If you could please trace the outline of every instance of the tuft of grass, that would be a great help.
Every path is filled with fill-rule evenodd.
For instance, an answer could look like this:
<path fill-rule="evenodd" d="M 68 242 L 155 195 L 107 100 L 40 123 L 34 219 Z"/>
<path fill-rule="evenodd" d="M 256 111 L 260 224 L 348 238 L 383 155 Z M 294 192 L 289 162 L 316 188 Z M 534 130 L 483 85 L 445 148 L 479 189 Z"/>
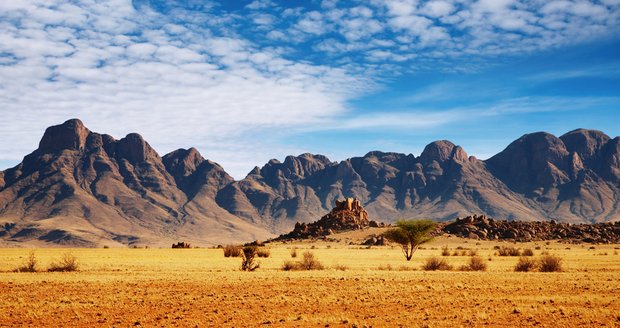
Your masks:
<path fill-rule="evenodd" d="M 468 251 L 468 256 L 476 256 L 478 255 L 478 251 L 476 249 L 472 249 Z"/>
<path fill-rule="evenodd" d="M 562 267 L 562 260 L 560 257 L 552 255 L 545 255 L 540 258 L 539 263 L 539 271 L 542 272 L 560 272 L 563 270 Z"/>
<path fill-rule="evenodd" d="M 428 258 L 422 268 L 423 270 L 428 271 L 433 271 L 440 270 L 447 271 L 452 270 L 452 266 L 448 264 L 446 260 L 445 259 L 441 259 L 434 257 L 430 257 L 432 258 Z"/>
<path fill-rule="evenodd" d="M 296 270 L 296 263 L 290 260 L 285 260 L 281 268 L 284 271 L 289 271 Z"/>
<path fill-rule="evenodd" d="M 257 256 L 259 257 L 268 258 L 270 255 L 270 250 L 268 248 L 260 247 L 262 248 L 258 248 L 257 252 Z"/>
<path fill-rule="evenodd" d="M 241 270 L 244 271 L 254 271 L 259 268 L 260 264 L 255 261 L 258 251 L 258 247 L 254 246 L 245 246 L 244 248 L 243 246 L 242 259 Z"/>
<path fill-rule="evenodd" d="M 319 261 L 312 252 L 308 251 L 303 253 L 303 258 L 299 261 L 294 262 L 287 259 L 282 265 L 281 269 L 285 271 L 296 270 L 323 270 L 324 268 L 323 264 Z M 342 269 L 343 271 L 347 269 L 345 266 L 336 266 L 335 269 Z"/>
<path fill-rule="evenodd" d="M 333 267 L 335 270 L 344 271 L 348 270 L 348 267 L 346 265 L 338 264 Z"/>
<path fill-rule="evenodd" d="M 76 257 L 70 253 L 65 253 L 60 260 L 55 261 L 51 263 L 47 271 L 50 272 L 72 272 L 78 270 L 78 262 Z"/>
<path fill-rule="evenodd" d="M 528 248 L 527 248 L 523 250 L 522 255 L 523 256 L 534 256 L 534 253 L 532 249 Z"/>
<path fill-rule="evenodd" d="M 30 251 L 27 259 L 25 263 L 13 271 L 17 272 L 37 272 L 37 268 L 38 262 L 35 255 L 35 251 L 33 250 L 31 251 Z"/>
<path fill-rule="evenodd" d="M 528 257 L 522 256 L 524 257 L 520 257 L 514 269 L 515 272 L 528 272 L 533 271 L 535 270 L 537 265 L 537 261 L 534 259 Z"/>
<path fill-rule="evenodd" d="M 223 248 L 224 256 L 227 257 L 241 257 L 242 253 L 242 247 L 238 245 L 227 245 Z"/>
<path fill-rule="evenodd" d="M 468 264 L 460 267 L 461 272 L 462 271 L 486 271 L 487 269 L 487 265 L 484 261 L 480 256 L 475 255 L 475 256 L 470 257 Z"/>
<path fill-rule="evenodd" d="M 500 249 L 498 251 L 498 255 L 501 256 L 521 256 L 521 254 L 520 249 L 513 247 L 500 247 Z"/>
<path fill-rule="evenodd" d="M 385 271 L 392 271 L 393 269 L 393 267 L 389 264 L 385 265 L 380 265 L 378 268 L 378 270 Z"/>
<path fill-rule="evenodd" d="M 297 256 L 297 247 L 292 247 L 290 254 L 292 258 L 296 258 Z"/>
<path fill-rule="evenodd" d="M 442 246 L 442 251 L 441 255 L 444 256 L 450 256 L 450 252 L 448 246 L 444 246 L 443 248 Z"/>

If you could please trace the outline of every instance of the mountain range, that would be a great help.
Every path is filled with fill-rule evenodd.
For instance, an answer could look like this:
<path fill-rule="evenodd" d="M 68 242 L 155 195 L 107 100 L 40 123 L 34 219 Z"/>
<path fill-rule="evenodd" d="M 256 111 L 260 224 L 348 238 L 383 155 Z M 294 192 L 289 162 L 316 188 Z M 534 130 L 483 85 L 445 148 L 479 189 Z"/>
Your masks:
<path fill-rule="evenodd" d="M 201 246 L 268 238 L 290 231 L 296 222 L 312 222 L 329 212 L 336 200 L 348 197 L 358 197 L 372 220 L 390 222 L 402 217 L 429 218 L 440 221 L 482 212 L 494 218 L 523 221 L 550 220 L 572 223 L 606 222 L 620 220 L 620 137 L 611 138 L 600 131 L 580 129 L 569 132 L 559 137 L 543 132 L 527 134 L 513 142 L 501 152 L 485 161 L 467 155 L 464 149 L 446 140 L 431 142 L 418 157 L 408 154 L 375 151 L 335 163 L 322 155 L 305 154 L 286 157 L 283 162 L 273 159 L 260 168 L 256 167 L 242 180 L 236 181 L 218 164 L 202 157 L 196 149 L 179 149 L 161 157 L 140 135 L 134 133 L 118 140 L 109 135 L 92 132 L 79 120 L 73 119 L 46 130 L 36 150 L 25 157 L 16 167 L 0 172 L 0 243 L 8 245 L 16 244 L 90 246 L 148 245 L 161 246 L 184 239 Z"/>

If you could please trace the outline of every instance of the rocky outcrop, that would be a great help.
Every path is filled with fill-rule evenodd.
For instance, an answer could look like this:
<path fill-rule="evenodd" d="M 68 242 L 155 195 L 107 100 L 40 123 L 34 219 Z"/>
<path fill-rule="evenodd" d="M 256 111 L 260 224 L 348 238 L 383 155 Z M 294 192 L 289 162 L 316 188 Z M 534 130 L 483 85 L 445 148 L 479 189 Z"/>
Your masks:
<path fill-rule="evenodd" d="M 352 198 L 347 198 L 341 201 L 336 201 L 336 206 L 327 214 L 317 221 L 309 224 L 297 222 L 292 232 L 281 236 L 276 240 L 296 239 L 315 238 L 349 230 L 357 230 L 362 229 L 371 225 L 379 226 L 379 224 L 368 219 L 368 214 L 362 206 L 359 200 Z"/>
<path fill-rule="evenodd" d="M 486 215 L 475 215 L 462 218 L 458 218 L 453 222 L 441 226 L 441 231 L 461 237 L 484 240 L 507 240 L 523 242 L 554 240 L 558 240 L 571 243 L 600 243 L 604 244 L 615 243 L 620 243 L 620 222 L 610 223 L 584 224 L 579 224 L 559 223 L 555 221 L 541 221 L 529 222 L 498 220 L 486 217 Z"/>

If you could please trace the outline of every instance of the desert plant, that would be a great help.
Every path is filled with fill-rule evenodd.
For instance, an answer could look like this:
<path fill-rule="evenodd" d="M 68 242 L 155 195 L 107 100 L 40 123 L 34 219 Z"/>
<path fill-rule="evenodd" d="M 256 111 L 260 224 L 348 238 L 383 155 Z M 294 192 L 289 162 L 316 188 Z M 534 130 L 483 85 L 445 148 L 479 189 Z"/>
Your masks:
<path fill-rule="evenodd" d="M 348 267 L 346 265 L 338 264 L 333 267 L 335 270 L 344 271 L 348 270 Z"/>
<path fill-rule="evenodd" d="M 266 258 L 270 256 L 270 250 L 266 248 L 262 247 L 264 248 L 258 248 L 257 252 L 257 256 L 260 257 Z"/>
<path fill-rule="evenodd" d="M 444 246 L 443 248 L 442 246 L 442 251 L 441 255 L 444 256 L 450 256 L 450 252 L 448 246 Z"/>
<path fill-rule="evenodd" d="M 528 248 L 527 248 L 523 250 L 522 255 L 523 256 L 534 256 L 534 253 L 532 249 Z"/>
<path fill-rule="evenodd" d="M 289 260 L 285 260 L 281 268 L 282 270 L 287 271 L 296 270 L 297 268 L 297 266 L 295 262 Z"/>
<path fill-rule="evenodd" d="M 258 264 L 255 260 L 256 256 L 257 256 L 258 250 L 256 246 L 246 246 L 243 248 L 242 255 L 242 259 L 241 270 L 244 271 L 254 271 L 259 268 L 259 262 Z"/>
<path fill-rule="evenodd" d="M 33 250 L 31 251 L 30 251 L 27 259 L 25 263 L 17 268 L 17 269 L 14 270 L 17 272 L 36 272 L 37 270 L 37 264 L 38 262 L 35 255 L 35 251 Z"/>
<path fill-rule="evenodd" d="M 472 249 L 468 251 L 467 255 L 470 256 L 476 256 L 478 255 L 478 251 L 476 249 Z"/>
<path fill-rule="evenodd" d="M 475 255 L 475 256 L 470 257 L 468 264 L 461 266 L 460 269 L 462 271 L 486 271 L 487 267 L 487 265 L 484 261 L 480 256 Z"/>
<path fill-rule="evenodd" d="M 224 256 L 227 257 L 240 257 L 242 253 L 242 247 L 237 245 L 227 245 L 223 248 Z"/>
<path fill-rule="evenodd" d="M 303 253 L 303 258 L 299 263 L 300 268 L 303 270 L 323 270 L 324 266 L 316 259 L 313 253 L 308 251 Z"/>
<path fill-rule="evenodd" d="M 380 265 L 378 268 L 378 270 L 385 271 L 391 271 L 393 270 L 393 266 L 392 268 L 391 264 L 388 264 L 384 265 Z"/>
<path fill-rule="evenodd" d="M 396 227 L 386 231 L 383 235 L 386 239 L 399 244 L 407 261 L 410 261 L 414 253 L 421 244 L 428 242 L 432 240 L 430 233 L 434 231 L 436 227 L 436 223 L 430 220 L 399 220 L 395 222 Z"/>
<path fill-rule="evenodd" d="M 498 255 L 501 256 L 520 256 L 521 254 L 520 249 L 513 247 L 500 247 L 500 249 L 498 251 Z"/>
<path fill-rule="evenodd" d="M 520 257 L 514 269 L 514 271 L 519 272 L 527 272 L 532 271 L 536 268 L 537 264 L 536 260 L 531 258 L 526 257 L 524 256 L 525 257 Z"/>
<path fill-rule="evenodd" d="M 290 253 L 292 258 L 296 258 L 297 256 L 297 249 L 296 247 L 292 247 L 291 251 Z"/>
<path fill-rule="evenodd" d="M 445 259 L 441 259 L 434 257 L 430 257 L 432 258 L 428 258 L 422 268 L 422 269 L 426 271 L 445 270 L 451 270 L 452 266 L 448 264 L 446 260 Z"/>
<path fill-rule="evenodd" d="M 542 272 L 558 272 L 562 271 L 562 263 L 561 265 L 562 260 L 560 257 L 552 255 L 545 255 L 540 258 L 539 263 L 539 271 Z"/>
<path fill-rule="evenodd" d="M 78 262 L 76 257 L 70 253 L 65 253 L 60 260 L 51 263 L 48 269 L 49 272 L 70 272 L 78 270 Z"/>

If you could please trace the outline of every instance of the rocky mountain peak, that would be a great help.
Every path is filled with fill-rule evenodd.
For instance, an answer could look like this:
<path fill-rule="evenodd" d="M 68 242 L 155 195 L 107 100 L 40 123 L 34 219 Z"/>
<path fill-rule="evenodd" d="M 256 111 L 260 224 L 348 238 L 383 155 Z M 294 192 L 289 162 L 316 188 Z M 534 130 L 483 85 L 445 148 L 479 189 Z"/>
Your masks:
<path fill-rule="evenodd" d="M 451 142 L 447 140 L 439 140 L 431 143 L 426 146 L 423 151 L 419 158 L 423 162 L 429 162 L 435 160 L 441 162 L 451 159 L 453 154 L 454 149 L 456 146 Z"/>
<path fill-rule="evenodd" d="M 39 151 L 46 153 L 51 153 L 63 150 L 83 150 L 90 132 L 79 119 L 71 119 L 59 125 L 52 126 L 47 128 L 39 144 Z"/>
<path fill-rule="evenodd" d="M 194 147 L 187 149 L 178 149 L 170 153 L 165 155 L 162 159 L 167 171 L 172 174 L 176 178 L 178 176 L 187 176 L 192 174 L 205 160 L 201 155 Z"/>
<path fill-rule="evenodd" d="M 564 142 L 565 146 L 568 151 L 577 153 L 582 159 L 587 161 L 589 159 L 602 149 L 605 144 L 610 140 L 610 137 L 604 133 L 596 130 L 576 129 L 561 136 L 560 139 Z"/>
<path fill-rule="evenodd" d="M 130 133 L 124 138 L 123 138 L 117 142 L 117 157 L 127 159 L 130 163 L 135 164 L 139 163 L 144 162 L 150 159 L 157 159 L 160 157 L 153 148 L 144 140 L 142 136 L 136 133 Z"/>

